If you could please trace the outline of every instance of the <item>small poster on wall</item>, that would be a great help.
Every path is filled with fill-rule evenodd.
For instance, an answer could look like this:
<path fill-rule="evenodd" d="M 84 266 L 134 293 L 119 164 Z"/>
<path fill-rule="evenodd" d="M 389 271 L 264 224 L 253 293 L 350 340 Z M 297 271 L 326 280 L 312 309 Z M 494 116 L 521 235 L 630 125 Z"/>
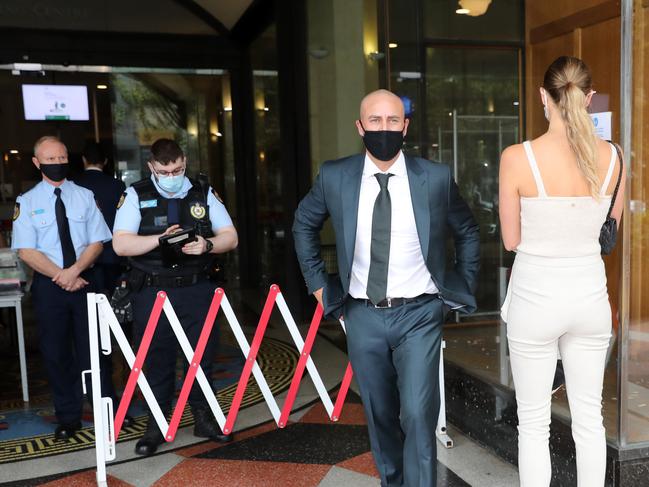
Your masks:
<path fill-rule="evenodd" d="M 591 113 L 590 115 L 593 121 L 595 128 L 595 134 L 600 138 L 606 140 L 612 140 L 611 121 L 612 116 L 612 112 L 608 111 L 604 112 Z"/>

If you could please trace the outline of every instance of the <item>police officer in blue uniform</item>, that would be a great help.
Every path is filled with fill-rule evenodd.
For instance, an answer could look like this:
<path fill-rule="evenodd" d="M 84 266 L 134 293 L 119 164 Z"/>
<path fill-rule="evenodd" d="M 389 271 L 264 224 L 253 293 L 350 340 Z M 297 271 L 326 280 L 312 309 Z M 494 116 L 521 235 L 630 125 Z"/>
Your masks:
<path fill-rule="evenodd" d="M 117 204 L 122 194 L 126 188 L 123 182 L 104 172 L 107 157 L 101 145 L 93 141 L 88 141 L 83 148 L 82 155 L 84 171 L 75 181 L 75 183 L 92 191 L 106 223 L 111 230 L 113 226 Z M 104 243 L 104 250 L 97 259 L 94 266 L 95 274 L 100 291 L 107 294 L 114 290 L 117 281 L 122 271 L 122 259 L 115 254 L 111 242 Z"/>
<path fill-rule="evenodd" d="M 13 218 L 12 248 L 17 249 L 21 259 L 35 271 L 31 289 L 44 365 L 53 393 L 53 399 L 58 425 L 55 431 L 55 439 L 69 439 L 81 427 L 82 401 L 81 371 L 90 368 L 88 325 L 86 293 L 96 290 L 91 267 L 103 250 L 103 243 L 111 239 L 111 234 L 96 204 L 92 192 L 67 180 L 68 156 L 66 146 L 56 137 L 44 136 L 35 143 L 33 163 L 42 172 L 42 181 L 29 191 L 17 198 Z M 102 395 L 115 398 L 109 367 L 102 361 Z"/>
<path fill-rule="evenodd" d="M 207 278 L 216 255 L 234 249 L 238 242 L 237 233 L 227 212 L 216 192 L 205 183 L 186 177 L 186 158 L 178 143 L 169 139 L 159 139 L 151 146 L 151 158 L 148 164 L 152 176 L 135 183 L 121 196 L 115 220 L 113 246 L 118 255 L 127 256 L 131 267 L 128 280 L 133 294 L 134 331 L 136 346 L 140 343 L 158 291 L 165 291 L 192 346 L 196 346 L 216 285 Z M 163 313 L 151 344 L 144 366 L 144 372 L 158 403 L 167 415 L 170 411 L 175 389 L 175 369 L 178 346 L 175 336 Z M 223 434 L 215 420 L 204 396 L 198 385 L 194 383 L 188 400 L 195 420 L 194 435 L 219 441 L 230 441 L 232 436 Z M 152 455 L 165 440 L 150 414 L 147 429 L 136 445 L 135 452 L 140 455 Z M 179 232 L 179 230 L 195 230 L 196 240 L 186 244 L 172 257 L 163 255 L 158 238 Z M 215 327 L 200 365 L 207 377 L 211 377 L 212 364 L 217 345 L 217 331 Z"/>

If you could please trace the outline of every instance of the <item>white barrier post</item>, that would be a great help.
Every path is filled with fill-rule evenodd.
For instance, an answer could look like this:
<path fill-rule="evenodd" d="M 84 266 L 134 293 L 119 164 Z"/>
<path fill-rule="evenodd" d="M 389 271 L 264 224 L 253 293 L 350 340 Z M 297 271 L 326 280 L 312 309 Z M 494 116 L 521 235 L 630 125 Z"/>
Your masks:
<path fill-rule="evenodd" d="M 446 422 L 445 399 L 445 390 L 444 367 L 443 351 L 446 345 L 444 340 L 442 340 L 440 350 L 439 379 L 440 408 L 436 432 L 437 439 L 447 448 L 453 448 L 453 440 L 448 436 Z"/>
<path fill-rule="evenodd" d="M 99 343 L 97 329 L 97 306 L 95 297 L 95 293 L 88 293 L 87 298 L 89 341 L 91 370 L 90 368 L 93 402 L 93 415 L 95 430 L 95 441 L 97 468 L 96 475 L 97 485 L 101 487 L 107 486 L 106 471 L 105 444 L 104 412 L 102 406 L 99 351 Z M 88 371 L 82 371 L 82 381 L 84 392 L 87 392 L 85 377 Z"/>

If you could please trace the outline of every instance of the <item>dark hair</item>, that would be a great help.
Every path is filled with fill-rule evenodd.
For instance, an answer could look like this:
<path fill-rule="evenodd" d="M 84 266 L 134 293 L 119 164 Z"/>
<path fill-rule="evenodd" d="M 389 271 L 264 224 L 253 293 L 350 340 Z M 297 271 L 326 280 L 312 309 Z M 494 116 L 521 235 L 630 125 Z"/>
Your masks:
<path fill-rule="evenodd" d="M 101 144 L 93 141 L 87 141 L 82 151 L 82 155 L 86 160 L 90 164 L 103 165 L 107 159 L 106 154 Z"/>
<path fill-rule="evenodd" d="M 592 75 L 587 65 L 579 58 L 568 56 L 560 56 L 548 68 L 544 76 L 543 87 L 557 106 L 561 117 L 565 123 L 568 142 L 576 157 L 579 168 L 589 184 L 593 196 L 597 198 L 600 184 L 598 174 L 596 137 L 594 131 L 594 125 L 587 111 L 586 98 L 592 88 Z"/>
<path fill-rule="evenodd" d="M 184 153 L 178 143 L 173 140 L 165 138 L 162 138 L 155 141 L 151 147 L 151 162 L 157 162 L 163 165 L 166 165 L 174 162 L 180 158 L 184 158 Z"/>

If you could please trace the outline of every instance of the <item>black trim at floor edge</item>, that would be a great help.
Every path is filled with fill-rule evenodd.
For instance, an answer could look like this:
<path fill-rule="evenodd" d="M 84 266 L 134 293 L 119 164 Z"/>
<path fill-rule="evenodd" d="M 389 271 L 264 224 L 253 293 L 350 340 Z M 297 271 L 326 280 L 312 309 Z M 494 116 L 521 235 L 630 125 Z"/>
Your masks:
<path fill-rule="evenodd" d="M 514 391 L 501 385 L 490 383 L 471 374 L 459 365 L 445 360 L 446 412 L 448 421 L 464 434 L 511 464 L 517 466 L 518 454 L 516 405 Z M 621 451 L 608 444 L 605 487 L 646 487 L 649 476 L 649 448 Z M 552 487 L 560 487 L 577 485 L 575 451 L 570 425 L 553 414 L 550 429 L 550 449 L 552 465 Z"/>

